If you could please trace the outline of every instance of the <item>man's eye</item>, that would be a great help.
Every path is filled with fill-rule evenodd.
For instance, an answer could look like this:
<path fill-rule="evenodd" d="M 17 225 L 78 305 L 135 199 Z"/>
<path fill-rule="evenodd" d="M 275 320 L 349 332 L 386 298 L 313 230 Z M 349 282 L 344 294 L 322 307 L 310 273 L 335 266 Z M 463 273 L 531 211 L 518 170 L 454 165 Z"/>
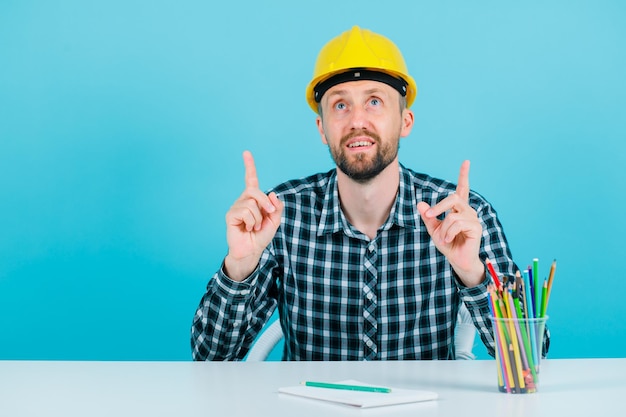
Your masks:
<path fill-rule="evenodd" d="M 340 110 L 344 110 L 346 107 L 345 103 L 341 102 L 340 102 L 336 104 L 335 105 L 335 109 Z"/>
<path fill-rule="evenodd" d="M 372 98 L 370 101 L 370 104 L 376 106 L 380 105 L 380 100 L 376 98 Z"/>

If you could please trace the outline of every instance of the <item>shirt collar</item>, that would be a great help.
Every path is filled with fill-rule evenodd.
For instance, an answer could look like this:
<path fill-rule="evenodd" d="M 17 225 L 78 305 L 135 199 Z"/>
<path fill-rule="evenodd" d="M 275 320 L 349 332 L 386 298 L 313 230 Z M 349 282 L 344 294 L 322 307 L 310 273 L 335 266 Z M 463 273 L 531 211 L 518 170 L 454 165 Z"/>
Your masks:
<path fill-rule="evenodd" d="M 395 203 L 388 219 L 382 227 L 382 229 L 387 230 L 395 224 L 400 227 L 409 228 L 416 228 L 419 215 L 416 207 L 417 205 L 416 193 L 410 173 L 402 164 L 399 164 L 399 173 L 400 177 L 399 188 Z M 317 234 L 319 236 L 329 233 L 335 233 L 344 229 L 344 223 L 348 224 L 341 209 L 338 191 L 336 169 L 331 174 L 328 182 L 324 198 Z"/>

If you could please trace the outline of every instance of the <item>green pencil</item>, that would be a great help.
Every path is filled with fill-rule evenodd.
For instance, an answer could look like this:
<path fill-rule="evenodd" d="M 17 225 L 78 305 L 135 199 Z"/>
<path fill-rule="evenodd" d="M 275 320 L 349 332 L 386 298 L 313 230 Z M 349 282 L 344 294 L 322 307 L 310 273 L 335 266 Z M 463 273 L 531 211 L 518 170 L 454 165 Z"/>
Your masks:
<path fill-rule="evenodd" d="M 547 280 L 544 280 L 544 283 L 542 289 L 542 296 L 541 313 L 540 317 L 544 318 L 546 314 L 548 295 L 548 285 Z"/>
<path fill-rule="evenodd" d="M 322 388 L 332 389 L 347 390 L 369 392 L 386 393 L 390 393 L 392 392 L 391 388 L 370 386 L 369 386 L 342 384 L 322 382 L 305 381 L 300 384 L 307 386 Z"/>

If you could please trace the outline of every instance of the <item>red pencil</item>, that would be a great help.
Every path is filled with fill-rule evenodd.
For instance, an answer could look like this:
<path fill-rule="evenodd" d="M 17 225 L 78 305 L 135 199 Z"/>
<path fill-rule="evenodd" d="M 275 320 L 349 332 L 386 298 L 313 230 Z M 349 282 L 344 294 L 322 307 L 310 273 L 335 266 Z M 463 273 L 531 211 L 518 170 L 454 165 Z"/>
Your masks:
<path fill-rule="evenodd" d="M 485 260 L 488 269 L 493 279 L 495 284 L 498 289 L 502 289 L 501 284 L 497 276 L 497 274 L 490 260 L 488 258 Z"/>

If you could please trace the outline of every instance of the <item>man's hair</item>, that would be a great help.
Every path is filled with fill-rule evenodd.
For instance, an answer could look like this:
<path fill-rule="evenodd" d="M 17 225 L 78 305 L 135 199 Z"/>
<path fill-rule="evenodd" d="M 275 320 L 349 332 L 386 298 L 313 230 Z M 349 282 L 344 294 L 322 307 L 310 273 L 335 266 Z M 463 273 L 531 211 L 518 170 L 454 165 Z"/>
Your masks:
<path fill-rule="evenodd" d="M 402 96 L 401 94 L 400 99 L 400 110 L 401 112 L 405 109 L 407 108 L 407 100 L 406 96 Z"/>

